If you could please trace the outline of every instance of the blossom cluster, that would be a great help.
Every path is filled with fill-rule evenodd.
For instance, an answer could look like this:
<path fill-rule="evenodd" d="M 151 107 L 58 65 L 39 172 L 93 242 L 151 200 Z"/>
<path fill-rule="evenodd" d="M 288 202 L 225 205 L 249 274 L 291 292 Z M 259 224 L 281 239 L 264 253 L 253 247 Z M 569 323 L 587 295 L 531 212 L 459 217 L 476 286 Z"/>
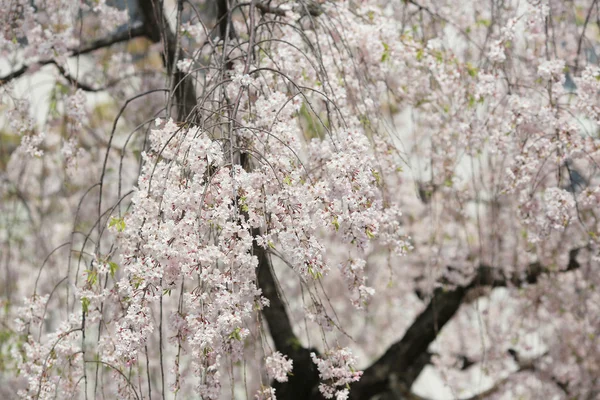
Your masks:
<path fill-rule="evenodd" d="M 293 361 L 287 359 L 284 355 L 279 352 L 275 352 L 265 360 L 268 375 L 274 379 L 279 382 L 288 382 L 288 375 L 292 370 L 293 365 Z"/>
<path fill-rule="evenodd" d="M 315 353 L 311 353 L 311 357 L 313 361 L 317 366 L 322 383 L 319 385 L 319 389 L 325 398 L 330 399 L 335 396 L 336 400 L 347 400 L 349 393 L 347 386 L 351 383 L 359 380 L 363 371 L 356 371 L 354 367 L 356 360 L 349 348 L 340 348 L 326 352 L 325 357 L 318 357 Z"/>

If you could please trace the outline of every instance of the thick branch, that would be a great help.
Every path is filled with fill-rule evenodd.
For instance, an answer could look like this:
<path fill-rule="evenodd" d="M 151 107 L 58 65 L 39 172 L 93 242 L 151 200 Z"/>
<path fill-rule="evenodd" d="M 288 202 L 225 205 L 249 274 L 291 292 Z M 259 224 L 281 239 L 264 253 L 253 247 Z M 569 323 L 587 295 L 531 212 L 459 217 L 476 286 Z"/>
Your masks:
<path fill-rule="evenodd" d="M 389 390 L 391 381 L 401 381 L 406 388 L 410 388 L 427 361 L 426 355 L 429 347 L 443 327 L 458 311 L 467 293 L 481 286 L 501 287 L 510 285 L 518 287 L 524 284 L 535 284 L 542 275 L 552 272 L 550 268 L 545 267 L 538 263 L 532 263 L 528 268 L 524 277 L 506 277 L 498 270 L 485 265 L 480 266 L 477 276 L 466 286 L 460 286 L 452 290 L 436 289 L 430 302 L 425 310 L 420 314 L 406 332 L 402 339 L 391 346 L 376 362 L 366 369 L 360 381 L 352 385 L 351 399 L 368 399 L 375 395 Z M 581 266 L 576 259 L 580 249 L 573 249 L 569 255 L 569 262 L 565 271 L 577 270 Z"/>
<path fill-rule="evenodd" d="M 194 84 L 192 77 L 185 74 L 177 69 L 177 61 L 182 60 L 181 51 L 176 60 L 177 38 L 176 34 L 171 29 L 163 9 L 163 1 L 153 0 L 140 0 L 140 7 L 143 13 L 145 34 L 149 39 L 156 43 L 162 41 L 164 46 L 164 59 L 167 70 L 176 84 L 174 93 L 177 105 L 177 116 L 180 121 L 188 120 L 195 110 L 196 104 L 196 94 Z"/>
<path fill-rule="evenodd" d="M 457 287 L 456 289 L 447 291 L 440 288 L 436 289 L 428 306 L 416 319 L 407 331 L 402 339 L 391 346 L 375 363 L 365 370 L 361 380 L 352 386 L 351 395 L 352 399 L 368 399 L 377 394 L 388 390 L 390 381 L 402 379 L 405 373 L 421 355 L 426 353 L 430 344 L 434 341 L 442 327 L 451 319 L 459 308 L 467 291 L 466 287 Z M 409 379 L 405 379 L 410 381 L 403 383 L 409 388 L 412 384 Z M 416 379 L 417 375 L 412 374 L 411 378 Z"/>
<path fill-rule="evenodd" d="M 138 26 L 128 30 L 116 34 L 93 42 L 87 45 L 77 49 L 71 49 L 68 56 L 73 57 L 89 53 L 99 49 L 111 46 L 111 45 L 126 41 L 136 37 L 143 36 L 145 33 L 145 28 L 142 26 Z M 23 75 L 33 66 L 38 65 L 42 66 L 50 64 L 57 64 L 53 58 L 49 60 L 44 60 L 28 65 L 24 65 L 20 68 L 3 77 L 0 77 L 0 86 L 1 86 Z"/>
<path fill-rule="evenodd" d="M 277 350 L 288 354 L 293 352 L 294 348 L 299 347 L 299 342 L 293 331 L 291 323 L 286 311 L 285 306 L 278 292 L 271 264 L 266 251 L 261 247 L 255 244 L 253 250 L 258 259 L 259 263 L 257 276 L 259 287 L 261 288 L 263 296 L 269 300 L 270 306 L 263 309 L 262 313 L 268 325 L 269 329 Z M 253 236 L 255 237 L 260 233 L 255 229 Z"/>
<path fill-rule="evenodd" d="M 230 16 L 229 5 L 228 0 L 217 0 L 217 22 L 219 26 L 219 34 L 222 39 L 227 38 L 228 34 L 227 29 L 229 25 L 229 34 L 229 38 L 233 37 L 233 28 L 230 24 Z"/>
<path fill-rule="evenodd" d="M 273 386 L 276 390 L 277 398 L 283 400 L 289 400 L 296 399 L 300 400 L 320 398 L 317 388 L 319 381 L 318 371 L 310 356 L 311 351 L 317 353 L 315 349 L 307 349 L 303 347 L 293 331 L 292 325 L 286 311 L 285 306 L 278 291 L 269 257 L 265 249 L 254 243 L 253 250 L 258 259 L 259 263 L 257 274 L 258 285 L 261 289 L 263 296 L 269 300 L 271 306 L 263 308 L 262 313 L 266 321 L 277 350 L 286 355 L 293 360 L 293 375 L 289 377 L 287 383 L 274 382 Z M 253 237 L 260 235 L 259 229 L 253 229 Z"/>
<path fill-rule="evenodd" d="M 104 87 L 96 88 L 81 82 L 77 79 L 69 74 L 63 67 L 57 64 L 55 64 L 60 74 L 78 89 L 80 89 L 89 92 L 96 92 L 101 91 L 105 89 Z"/>

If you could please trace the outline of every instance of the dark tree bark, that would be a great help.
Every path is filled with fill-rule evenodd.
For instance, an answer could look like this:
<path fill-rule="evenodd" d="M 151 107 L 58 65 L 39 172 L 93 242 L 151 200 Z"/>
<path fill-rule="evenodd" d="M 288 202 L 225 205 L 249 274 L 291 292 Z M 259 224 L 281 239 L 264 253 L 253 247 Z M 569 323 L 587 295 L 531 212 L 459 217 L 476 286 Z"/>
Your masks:
<path fill-rule="evenodd" d="M 143 29 L 146 36 L 155 43 L 162 42 L 164 47 L 163 58 L 168 75 L 170 74 L 175 83 L 174 87 L 175 91 L 174 95 L 177 112 L 177 117 L 179 121 L 193 121 L 196 104 L 196 94 L 194 82 L 191 76 L 183 73 L 177 69 L 177 62 L 183 58 L 180 51 L 176 60 L 177 37 L 170 27 L 164 13 L 162 0 L 139 0 L 140 8 L 144 20 Z M 182 6 L 181 0 L 177 0 L 178 6 Z"/>
<path fill-rule="evenodd" d="M 278 291 L 269 257 L 265 249 L 255 244 L 253 251 L 258 258 L 259 264 L 257 274 L 258 284 L 264 295 L 270 302 L 270 306 L 263 309 L 262 313 L 266 321 L 277 350 L 293 360 L 293 375 L 289 376 L 287 383 L 273 382 L 273 386 L 276 390 L 277 399 L 287 400 L 298 399 L 317 399 L 321 398 L 317 388 L 319 381 L 318 371 L 310 356 L 311 352 L 319 353 L 314 349 L 308 349 L 304 348 L 294 333 L 292 326 L 286 311 L 285 306 Z M 261 233 L 256 229 L 252 232 L 254 237 Z"/>

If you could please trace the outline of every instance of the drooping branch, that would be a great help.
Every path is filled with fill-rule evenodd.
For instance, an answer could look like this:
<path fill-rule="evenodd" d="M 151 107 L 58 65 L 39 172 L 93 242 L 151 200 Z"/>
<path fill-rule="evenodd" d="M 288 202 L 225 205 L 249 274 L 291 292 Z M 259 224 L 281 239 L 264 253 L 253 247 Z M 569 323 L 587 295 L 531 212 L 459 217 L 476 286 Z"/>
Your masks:
<path fill-rule="evenodd" d="M 310 356 L 311 352 L 318 353 L 316 349 L 308 349 L 303 346 L 295 334 L 277 283 L 270 256 L 266 249 L 258 245 L 257 239 L 261 232 L 260 228 L 253 228 L 252 232 L 253 242 L 252 251 L 258 260 L 258 267 L 256 272 L 257 286 L 262 291 L 262 295 L 269 301 L 269 306 L 262 308 L 262 315 L 266 323 L 276 350 L 285 355 L 293 361 L 293 372 L 285 383 L 274 381 L 270 383 L 276 391 L 277 398 L 281 400 L 290 400 L 323 399 L 318 390 L 319 378 L 319 373 Z M 217 19 L 220 35 L 225 39 L 225 43 L 235 35 L 230 15 L 231 11 L 228 0 L 218 0 L 217 5 L 218 12 Z M 255 23 L 254 16 L 256 1 L 250 3 L 249 18 L 250 29 L 249 48 L 244 73 L 247 73 L 250 67 L 250 60 L 255 38 Z M 241 90 L 236 99 L 228 103 L 231 119 L 234 123 L 233 129 L 237 129 L 237 114 L 241 96 Z M 239 155 L 239 164 L 247 171 L 251 171 L 254 167 L 251 153 L 241 151 Z M 224 68 L 229 71 L 233 65 L 230 60 L 224 59 Z"/>
<path fill-rule="evenodd" d="M 381 357 L 365 370 L 361 380 L 352 385 L 351 399 L 368 399 L 375 395 L 390 390 L 390 382 L 400 382 L 408 391 L 428 361 L 428 349 L 446 323 L 451 320 L 459 309 L 467 294 L 482 286 L 495 287 L 503 287 L 510 286 L 519 287 L 526 283 L 535 284 L 542 275 L 552 272 L 550 268 L 543 266 L 540 262 L 529 264 L 525 276 L 507 277 L 498 269 L 485 265 L 479 267 L 478 272 L 469 285 L 461 286 L 448 290 L 441 288 L 436 289 L 426 309 L 420 313 L 401 339 L 393 344 Z M 570 250 L 568 266 L 563 272 L 570 271 L 580 268 L 580 263 L 576 260 L 580 248 Z"/>

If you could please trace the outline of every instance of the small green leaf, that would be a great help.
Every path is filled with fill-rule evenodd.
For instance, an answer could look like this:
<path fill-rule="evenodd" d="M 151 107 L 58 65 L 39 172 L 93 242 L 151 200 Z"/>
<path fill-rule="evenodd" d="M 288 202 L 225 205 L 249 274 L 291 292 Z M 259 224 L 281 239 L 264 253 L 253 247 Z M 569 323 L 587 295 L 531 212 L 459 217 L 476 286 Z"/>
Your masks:
<path fill-rule="evenodd" d="M 239 341 L 243 340 L 242 339 L 240 333 L 242 328 L 236 327 L 232 333 L 228 336 L 229 339 L 233 339 Z"/>
<path fill-rule="evenodd" d="M 313 268 L 309 266 L 308 269 L 309 274 L 313 277 L 313 279 L 317 280 L 323 277 L 322 273 L 319 271 L 315 271 Z"/>
<path fill-rule="evenodd" d="M 139 288 L 143 282 L 143 279 L 138 276 L 134 276 L 131 280 L 133 285 L 136 290 L 139 289 Z"/>
<path fill-rule="evenodd" d="M 492 23 L 491 20 L 487 19 L 478 19 L 475 24 L 486 27 L 490 27 Z"/>
<path fill-rule="evenodd" d="M 359 120 L 364 127 L 368 126 L 369 122 L 369 121 L 368 117 L 364 115 L 360 115 L 359 118 Z"/>
<path fill-rule="evenodd" d="M 113 278 L 114 278 L 116 272 L 118 268 L 118 265 L 114 262 L 109 262 L 108 264 L 110 269 L 110 273 Z"/>
<path fill-rule="evenodd" d="M 383 42 L 382 44 L 384 48 L 384 50 L 381 58 L 381 62 L 384 62 L 388 60 L 390 56 L 389 53 L 389 46 L 387 43 Z"/>
<path fill-rule="evenodd" d="M 470 63 L 468 62 L 466 63 L 466 67 L 468 74 L 472 77 L 476 77 L 479 70 Z"/>
<path fill-rule="evenodd" d="M 468 98 L 468 108 L 474 108 L 476 103 L 475 97 L 471 94 L 470 94 Z"/>
<path fill-rule="evenodd" d="M 380 173 L 376 170 L 372 169 L 374 170 L 371 171 L 374 178 L 375 178 L 376 184 L 378 186 L 380 186 L 382 181 Z"/>
<path fill-rule="evenodd" d="M 87 297 L 83 297 L 81 300 L 83 313 L 86 314 L 88 313 L 89 305 L 90 305 L 90 301 Z"/>
<path fill-rule="evenodd" d="M 93 285 L 97 283 L 97 271 L 92 269 L 90 270 L 86 270 L 87 276 L 87 282 L 91 285 Z"/>
<path fill-rule="evenodd" d="M 421 61 L 423 58 L 424 54 L 423 49 L 418 49 L 416 55 L 416 57 L 417 61 Z"/>
<path fill-rule="evenodd" d="M 336 231 L 338 231 L 340 226 L 339 222 L 338 221 L 338 217 L 336 216 L 334 216 L 332 223 L 334 226 Z"/>
<path fill-rule="evenodd" d="M 124 219 L 125 218 L 119 218 L 111 217 L 110 221 L 109 222 L 109 227 L 116 227 L 117 231 L 119 232 L 123 232 L 126 226 Z"/>
<path fill-rule="evenodd" d="M 288 338 L 287 344 L 295 350 L 301 349 L 302 348 L 302 344 L 295 336 L 289 339 Z"/>

